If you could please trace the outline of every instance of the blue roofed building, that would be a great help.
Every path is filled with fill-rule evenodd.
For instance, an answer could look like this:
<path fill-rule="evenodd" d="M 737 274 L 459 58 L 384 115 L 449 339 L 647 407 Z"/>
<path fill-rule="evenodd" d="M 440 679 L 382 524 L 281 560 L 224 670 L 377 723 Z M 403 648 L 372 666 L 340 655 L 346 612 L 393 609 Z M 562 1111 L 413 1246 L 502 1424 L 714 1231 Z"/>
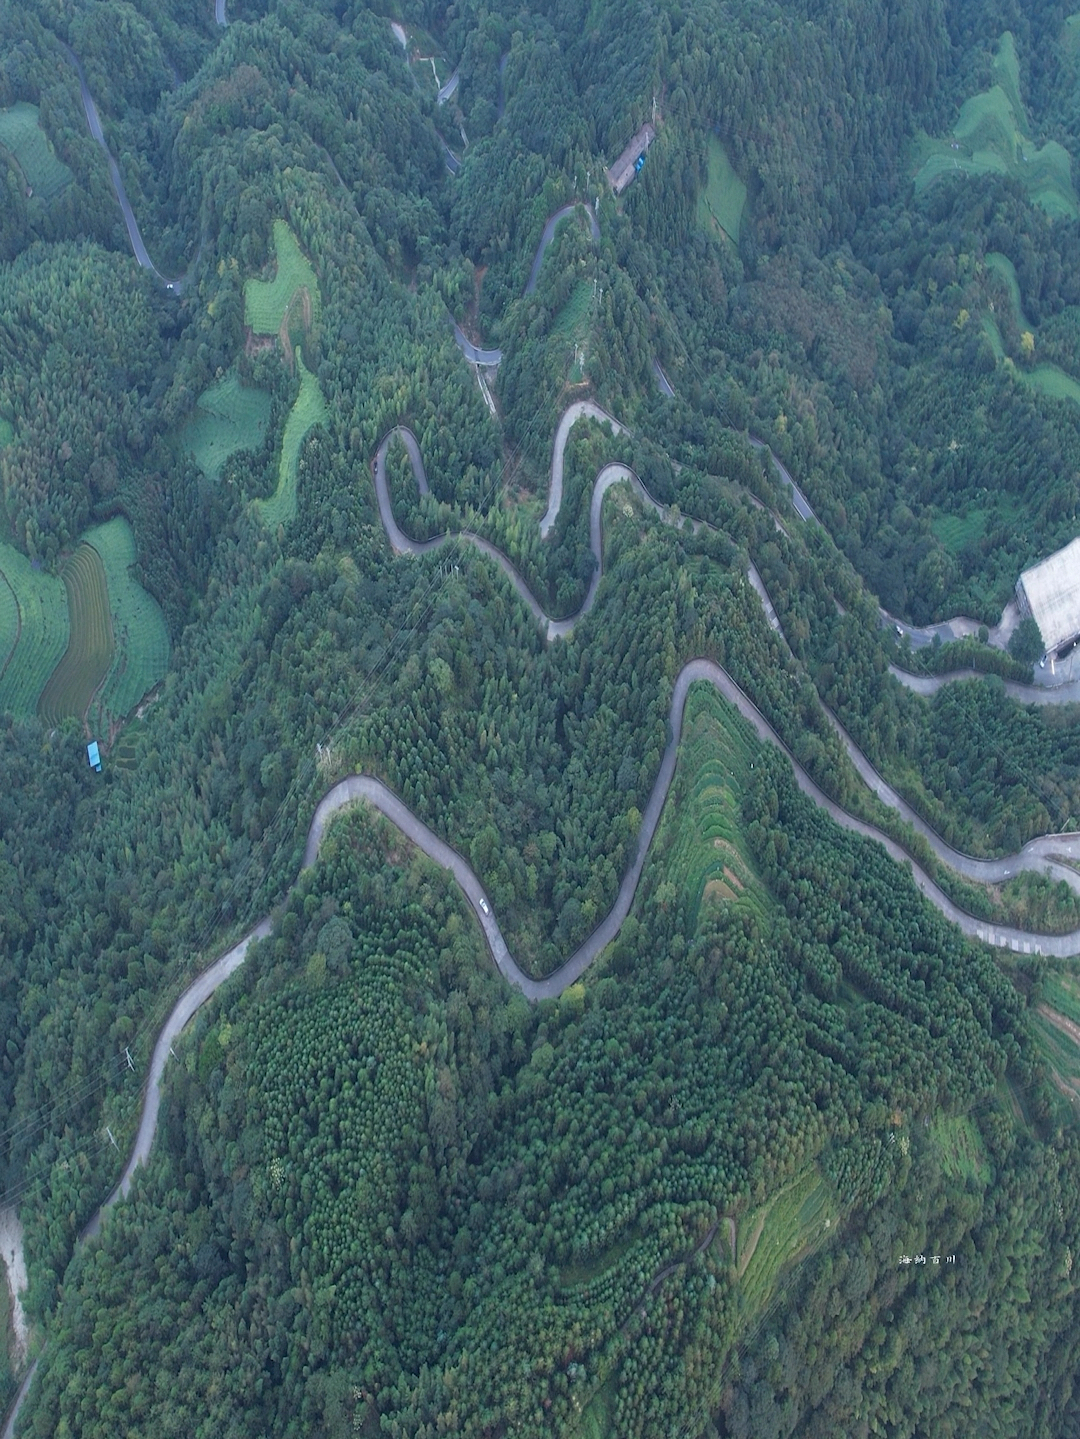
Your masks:
<path fill-rule="evenodd" d="M 102 769 L 102 764 L 100 756 L 99 746 L 97 741 L 92 741 L 87 746 L 88 763 L 95 771 L 100 773 Z"/>

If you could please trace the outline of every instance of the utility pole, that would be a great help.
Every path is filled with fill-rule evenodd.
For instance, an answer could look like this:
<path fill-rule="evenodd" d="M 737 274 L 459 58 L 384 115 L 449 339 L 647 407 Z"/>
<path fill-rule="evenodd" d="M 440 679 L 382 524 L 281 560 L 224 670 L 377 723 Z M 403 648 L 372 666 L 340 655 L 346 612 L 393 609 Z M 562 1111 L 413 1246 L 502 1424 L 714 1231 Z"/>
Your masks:
<path fill-rule="evenodd" d="M 118 1146 L 110 1128 L 106 1125 L 106 1133 L 114 1148 L 119 1152 Z"/>
<path fill-rule="evenodd" d="M 135 1066 L 129 1051 L 128 1047 L 125 1046 L 125 1054 L 129 1068 L 133 1073 L 135 1069 Z"/>

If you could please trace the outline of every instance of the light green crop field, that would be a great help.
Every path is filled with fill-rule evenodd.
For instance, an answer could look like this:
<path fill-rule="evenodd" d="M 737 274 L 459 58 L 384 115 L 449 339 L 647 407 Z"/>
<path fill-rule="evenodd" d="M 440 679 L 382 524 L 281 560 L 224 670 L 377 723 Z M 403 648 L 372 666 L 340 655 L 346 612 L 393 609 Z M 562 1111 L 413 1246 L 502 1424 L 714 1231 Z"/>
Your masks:
<path fill-rule="evenodd" d="M 1044 976 L 1042 989 L 1045 1001 L 1048 1005 L 1080 1026 L 1080 973 L 1075 968 L 1059 972 L 1049 972 Z"/>
<path fill-rule="evenodd" d="M 930 1127 L 930 1136 L 937 1148 L 943 1170 L 948 1177 L 964 1181 L 971 1180 L 984 1189 L 991 1179 L 990 1160 L 981 1136 L 970 1117 L 961 1115 L 952 1117 L 940 1116 L 933 1121 Z"/>
<path fill-rule="evenodd" d="M 310 429 L 324 420 L 327 412 L 326 404 L 317 379 L 304 365 L 302 356 L 298 350 L 297 355 L 301 382 L 299 393 L 286 421 L 280 456 L 278 484 L 273 496 L 256 502 L 259 513 L 266 524 L 272 528 L 290 522 L 295 515 L 297 506 L 298 461 L 301 446 Z"/>
<path fill-rule="evenodd" d="M 738 1224 L 736 1255 L 747 1320 L 763 1309 L 784 1266 L 824 1240 L 836 1225 L 838 1210 L 830 1189 L 815 1166 L 798 1176 L 760 1209 L 746 1214 Z"/>
<path fill-rule="evenodd" d="M 67 593 L 70 626 L 68 645 L 62 658 L 43 688 L 38 704 L 38 714 L 46 724 L 52 725 L 69 716 L 83 717 L 111 666 L 115 648 L 109 609 L 109 600 L 104 569 L 98 552 L 83 542 L 63 565 L 62 576 Z"/>
<path fill-rule="evenodd" d="M 931 523 L 932 531 L 941 544 L 952 554 L 958 554 L 969 542 L 976 541 L 985 533 L 988 511 L 979 509 L 975 509 L 962 516 L 953 514 L 936 516 Z"/>
<path fill-rule="evenodd" d="M 996 359 L 1008 363 L 1014 377 L 1028 387 L 1055 399 L 1070 401 L 1080 405 L 1080 383 L 1056 366 L 1049 364 L 1040 364 L 1028 369 L 1015 364 L 1005 351 L 997 324 L 991 316 L 985 315 L 982 322 L 984 331 L 992 344 Z"/>
<path fill-rule="evenodd" d="M 1012 34 L 1004 32 L 994 62 L 995 83 L 989 91 L 965 100 L 951 139 L 935 140 L 924 137 L 918 148 L 918 166 L 913 181 L 918 194 L 950 170 L 982 175 L 991 172 L 1011 175 L 1024 185 L 1032 202 L 1038 204 L 1053 217 L 1077 218 L 1080 212 L 1072 180 L 1070 156 L 1056 140 L 1038 148 L 1027 134 L 1027 123 L 1019 88 L 1019 66 Z"/>
<path fill-rule="evenodd" d="M 310 310 L 310 323 L 317 321 L 321 312 L 320 298 L 317 280 L 310 262 L 303 253 L 287 224 L 279 219 L 274 222 L 273 236 L 277 267 L 274 279 L 266 282 L 250 277 L 245 284 L 245 322 L 256 335 L 272 335 L 278 333 L 294 300 L 302 304 L 305 292 Z"/>
<path fill-rule="evenodd" d="M 733 242 L 738 243 L 747 194 L 746 186 L 733 169 L 724 147 L 715 135 L 711 135 L 708 144 L 708 182 L 698 201 L 698 220 L 705 228 L 715 223 Z"/>
<path fill-rule="evenodd" d="M 264 441 L 270 413 L 270 396 L 261 389 L 243 386 L 234 370 L 201 395 L 194 411 L 180 431 L 180 443 L 207 477 L 216 481 L 226 460 L 234 453 L 243 450 L 258 450 Z"/>
<path fill-rule="evenodd" d="M 107 595 L 115 644 L 115 659 L 101 692 L 91 707 L 91 719 L 99 733 L 107 733 L 109 721 L 124 719 L 165 675 L 171 649 L 164 615 L 156 600 L 132 577 L 131 568 L 136 559 L 136 546 L 129 522 L 120 516 L 86 532 L 84 540 L 100 557 L 107 583 Z"/>
<path fill-rule="evenodd" d="M 587 333 L 592 293 L 592 282 L 582 279 L 575 286 L 569 297 L 552 324 L 551 335 L 562 337 L 569 343 L 574 343 L 583 339 Z"/>
<path fill-rule="evenodd" d="M 47 136 L 40 127 L 38 107 L 24 102 L 20 102 L 8 109 L 0 110 L 0 144 L 12 153 L 28 185 L 32 187 L 34 194 L 47 202 L 56 197 L 73 179 L 72 171 L 55 156 Z"/>
<path fill-rule="evenodd" d="M 0 675 L 0 712 L 9 712 L 20 719 L 36 715 L 39 696 L 65 652 L 69 636 L 68 605 L 63 581 L 58 577 L 33 568 L 29 560 L 12 546 L 0 542 L 0 572 L 6 582 L 0 589 L 9 596 L 8 602 L 0 604 L 0 653 L 7 657 Z"/>
<path fill-rule="evenodd" d="M 674 783 L 681 802 L 666 805 L 661 827 L 673 833 L 659 836 L 659 853 L 669 852 L 668 872 L 681 877 L 695 921 L 702 905 L 734 906 L 762 917 L 772 901 L 757 876 L 744 842 L 741 813 L 742 793 L 760 743 L 747 724 L 709 685 L 694 685 L 688 697 Z"/>

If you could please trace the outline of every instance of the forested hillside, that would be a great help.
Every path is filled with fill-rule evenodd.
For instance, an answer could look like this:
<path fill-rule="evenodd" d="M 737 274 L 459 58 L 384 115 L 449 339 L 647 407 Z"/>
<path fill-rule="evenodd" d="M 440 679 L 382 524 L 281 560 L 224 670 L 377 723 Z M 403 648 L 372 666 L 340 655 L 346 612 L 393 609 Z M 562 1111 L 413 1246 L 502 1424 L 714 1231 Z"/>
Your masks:
<path fill-rule="evenodd" d="M 1076 534 L 1080 454 L 1077 18 L 1048 3 L 674 3 L 408 4 L 383 14 L 346 0 L 32 0 L 0 9 L 0 698 L 8 777 L 0 798 L 0 1200 L 22 1217 L 35 1374 L 15 1434 L 635 1436 L 916 1433 L 1070 1436 L 1080 1424 L 1075 1259 L 1080 1243 L 1080 1014 L 1072 968 L 966 941 L 877 843 L 844 830 L 795 784 L 791 763 L 707 685 L 691 689 L 674 777 L 628 918 L 581 979 L 532 1005 L 497 973 L 476 920 L 492 912 L 524 973 L 550 977 L 609 913 L 633 859 L 668 742 L 672 686 L 693 657 L 720 664 L 831 802 L 885 829 L 967 911 L 1030 934 L 1077 929 L 1077 888 L 1034 867 L 993 887 L 966 882 L 859 779 L 832 718 L 940 837 L 972 856 L 1007 857 L 1080 819 L 1080 719 L 1075 706 L 1023 707 L 994 677 L 915 695 L 888 668 L 915 661 L 880 624 L 879 604 L 914 625 L 963 613 L 992 626 L 1021 568 Z M 266 916 L 267 935 L 174 1046 L 150 1160 L 92 1235 L 79 1237 L 122 1173 L 160 1024 L 189 980 Z M 485 909 L 367 808 L 341 815 L 301 873 L 308 823 L 332 783 L 357 771 L 377 777 L 471 866 Z M 542 538 L 555 431 L 569 404 L 589 398 L 617 420 L 578 422 L 561 452 L 561 504 Z M 373 480 L 381 440 L 405 427 L 385 453 L 390 508 L 406 537 L 447 541 L 412 559 L 394 551 Z M 657 134 L 631 186 L 616 199 L 604 171 L 647 119 Z M 818 519 L 800 521 L 761 442 L 791 469 Z M 972 637 L 962 655 L 1013 680 L 1030 671 Z M 594 480 L 613 461 L 637 478 L 613 485 L 590 532 Z M 3 1363 L 0 1404 L 27 1368 Z"/>

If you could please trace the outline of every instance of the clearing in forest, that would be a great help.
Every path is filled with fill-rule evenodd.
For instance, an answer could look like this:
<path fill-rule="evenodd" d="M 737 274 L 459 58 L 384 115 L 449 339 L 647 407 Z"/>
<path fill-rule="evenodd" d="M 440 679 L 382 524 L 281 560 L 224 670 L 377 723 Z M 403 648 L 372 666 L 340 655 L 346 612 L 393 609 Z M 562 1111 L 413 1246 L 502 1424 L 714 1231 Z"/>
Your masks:
<path fill-rule="evenodd" d="M 14 438 L 14 431 L 10 422 L 0 417 L 0 450 L 11 444 Z"/>
<path fill-rule="evenodd" d="M 67 648 L 69 634 L 68 607 L 63 583 L 60 578 L 34 566 L 28 558 L 9 544 L 0 543 L 0 709 L 21 719 L 36 715 L 39 696 Z"/>
<path fill-rule="evenodd" d="M 930 1125 L 930 1137 L 937 1148 L 943 1171 L 950 1177 L 965 1182 L 969 1180 L 984 1189 L 991 1180 L 990 1160 L 984 1143 L 974 1122 L 968 1115 L 940 1116 Z"/>
<path fill-rule="evenodd" d="M 245 322 L 256 335 L 286 334 L 297 320 L 301 321 L 305 330 L 318 320 L 321 310 L 319 291 L 314 270 L 286 223 L 281 219 L 274 221 L 273 236 L 276 259 L 276 274 L 270 282 L 249 277 L 244 286 L 245 308 Z"/>
<path fill-rule="evenodd" d="M 266 499 L 257 501 L 258 510 L 265 523 L 272 528 L 291 521 L 296 512 L 299 452 L 303 441 L 312 427 L 322 422 L 326 415 L 326 404 L 317 380 L 305 367 L 299 351 L 297 355 L 300 377 L 300 389 L 286 422 L 282 443 L 277 487 L 273 495 Z"/>
<path fill-rule="evenodd" d="M 104 567 L 97 551 L 83 541 L 63 564 L 61 574 L 67 594 L 70 626 L 68 644 L 64 654 L 42 690 L 38 704 L 38 713 L 45 724 L 52 725 L 69 716 L 82 717 L 110 668 L 115 650 Z"/>
<path fill-rule="evenodd" d="M 914 180 L 916 195 L 950 170 L 976 174 L 996 173 L 1013 177 L 1024 186 L 1031 201 L 1041 206 L 1052 217 L 1076 218 L 1080 213 L 1072 181 L 1070 154 L 1055 140 L 1040 148 L 1027 136 L 1027 121 L 1020 94 L 1019 69 L 1012 33 L 1004 32 L 994 62 L 994 84 L 990 90 L 970 98 L 963 105 L 951 138 L 936 141 L 924 136 L 919 143 L 917 168 Z"/>
<path fill-rule="evenodd" d="M 733 169 L 724 147 L 715 135 L 710 135 L 708 147 L 707 184 L 698 200 L 698 221 L 705 228 L 717 227 L 737 245 L 739 241 L 742 220 L 747 194 L 746 186 Z"/>
<path fill-rule="evenodd" d="M 57 158 L 44 131 L 40 128 L 38 107 L 25 102 L 20 102 L 10 108 L 0 110 L 0 144 L 12 154 L 26 182 L 36 196 L 47 202 L 59 195 L 73 179 L 71 170 Z"/>
<path fill-rule="evenodd" d="M 129 522 L 121 516 L 86 532 L 83 540 L 99 555 L 105 573 L 115 651 L 113 664 L 101 689 L 90 708 L 90 725 L 102 734 L 133 711 L 145 695 L 165 676 L 170 656 L 170 644 L 164 615 L 157 601 L 139 584 L 130 571 L 137 558 L 134 536 Z"/>
<path fill-rule="evenodd" d="M 195 409 L 181 429 L 179 437 L 182 448 L 189 453 L 208 479 L 217 481 L 227 458 L 241 450 L 257 450 L 263 445 L 270 416 L 270 396 L 262 389 L 243 386 L 235 370 L 230 370 L 223 378 L 200 395 Z"/>

